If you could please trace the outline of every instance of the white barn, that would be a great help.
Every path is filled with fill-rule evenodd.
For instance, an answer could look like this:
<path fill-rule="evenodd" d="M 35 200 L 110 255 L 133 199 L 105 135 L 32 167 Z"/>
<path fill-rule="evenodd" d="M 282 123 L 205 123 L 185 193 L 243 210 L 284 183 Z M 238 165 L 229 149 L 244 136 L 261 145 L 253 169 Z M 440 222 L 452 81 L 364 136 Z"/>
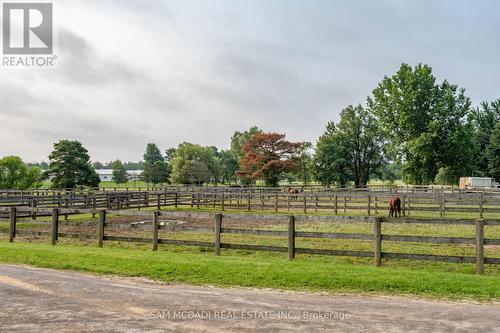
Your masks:
<path fill-rule="evenodd" d="M 112 181 L 112 176 L 113 170 L 111 169 L 95 169 L 98 174 L 101 182 L 108 182 Z M 130 181 L 136 181 L 140 179 L 140 175 L 142 174 L 142 170 L 127 170 L 127 176 Z"/>

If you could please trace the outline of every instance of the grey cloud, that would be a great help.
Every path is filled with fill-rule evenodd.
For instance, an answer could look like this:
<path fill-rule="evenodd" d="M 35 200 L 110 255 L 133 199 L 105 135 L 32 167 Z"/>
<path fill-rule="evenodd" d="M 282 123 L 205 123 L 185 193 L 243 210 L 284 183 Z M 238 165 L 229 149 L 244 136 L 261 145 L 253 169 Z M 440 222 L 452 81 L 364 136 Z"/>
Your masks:
<path fill-rule="evenodd" d="M 122 64 L 111 57 L 107 57 L 98 53 L 83 37 L 65 28 L 61 28 L 59 31 L 58 41 L 61 54 L 59 58 L 60 62 L 58 72 L 61 78 L 71 83 L 84 84 L 111 84 L 114 82 L 131 82 L 145 78 L 143 74 L 133 69 L 133 66 Z"/>
<path fill-rule="evenodd" d="M 445 78 L 466 88 L 474 103 L 499 98 L 500 47 L 497 41 L 500 25 L 497 15 L 500 5 L 495 1 L 432 1 L 406 2 L 387 0 L 375 1 L 287 0 L 224 1 L 220 0 L 188 2 L 174 1 L 105 0 L 73 1 L 60 2 L 62 22 L 66 10 L 74 9 L 78 17 L 90 22 L 98 20 L 99 29 L 64 21 L 59 27 L 60 67 L 48 72 L 14 71 L 4 72 L 0 66 L 0 119 L 3 125 L 0 138 L 8 138 L 21 130 L 27 133 L 14 142 L 3 143 L 0 154 L 15 153 L 29 159 L 39 159 L 47 156 L 54 141 L 63 138 L 77 138 L 87 146 L 94 159 L 139 160 L 147 142 L 157 142 L 162 149 L 186 141 L 227 147 L 232 133 L 255 124 L 267 130 L 286 132 L 292 140 L 316 141 L 328 120 L 337 120 L 341 109 L 350 104 L 362 103 L 383 76 L 393 74 L 402 62 L 413 64 L 424 62 L 432 66 L 439 81 Z M 115 45 L 124 47 L 116 51 Z"/>

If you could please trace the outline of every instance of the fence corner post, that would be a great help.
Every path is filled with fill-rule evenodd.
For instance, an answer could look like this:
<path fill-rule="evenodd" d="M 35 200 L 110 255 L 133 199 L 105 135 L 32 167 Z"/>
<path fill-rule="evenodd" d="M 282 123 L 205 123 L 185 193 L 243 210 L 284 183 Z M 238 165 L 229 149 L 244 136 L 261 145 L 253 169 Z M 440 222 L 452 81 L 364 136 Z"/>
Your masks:
<path fill-rule="evenodd" d="M 157 251 L 158 249 L 158 244 L 159 224 L 159 213 L 160 212 L 156 211 L 154 212 L 153 213 L 153 219 L 152 223 L 153 233 L 153 246 L 152 251 Z"/>
<path fill-rule="evenodd" d="M 215 237 L 214 241 L 215 245 L 215 254 L 216 256 L 220 256 L 221 238 L 222 219 L 222 215 L 223 214 L 219 213 L 214 216 L 214 229 Z"/>
<path fill-rule="evenodd" d="M 291 215 L 289 216 L 288 227 L 288 259 L 292 261 L 295 257 L 295 216 Z"/>
<path fill-rule="evenodd" d="M 484 220 L 482 219 L 478 219 L 480 220 L 476 220 L 476 274 L 483 274 L 484 272 Z"/>
<path fill-rule="evenodd" d="M 16 231 L 17 215 L 17 211 L 16 207 L 10 207 L 10 221 L 9 238 L 9 242 L 13 242 L 16 235 Z"/>
<path fill-rule="evenodd" d="M 56 241 L 58 240 L 58 231 L 59 213 L 59 209 L 57 208 L 53 208 L 55 209 L 52 209 L 51 231 L 51 243 L 52 245 L 56 245 Z"/>
<path fill-rule="evenodd" d="M 374 223 L 374 266 L 378 267 L 381 266 L 381 247 L 382 243 L 381 226 L 381 221 L 382 219 L 380 217 L 376 217 L 373 219 Z"/>
<path fill-rule="evenodd" d="M 100 210 L 99 213 L 99 217 L 98 236 L 98 245 L 101 249 L 103 247 L 104 235 L 105 226 L 106 218 L 106 210 Z"/>

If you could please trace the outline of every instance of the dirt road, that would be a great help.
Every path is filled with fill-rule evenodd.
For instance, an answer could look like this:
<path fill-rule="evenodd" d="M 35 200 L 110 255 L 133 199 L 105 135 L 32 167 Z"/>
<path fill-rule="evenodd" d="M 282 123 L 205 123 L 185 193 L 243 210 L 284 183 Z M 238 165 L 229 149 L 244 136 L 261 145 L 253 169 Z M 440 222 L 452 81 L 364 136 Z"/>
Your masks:
<path fill-rule="evenodd" d="M 343 296 L 247 289 L 228 289 L 179 285 L 167 285 L 142 279 L 96 276 L 72 272 L 33 268 L 24 266 L 0 265 L 0 332 L 209 332 L 416 332 L 500 332 L 500 306 L 416 300 L 396 297 Z"/>

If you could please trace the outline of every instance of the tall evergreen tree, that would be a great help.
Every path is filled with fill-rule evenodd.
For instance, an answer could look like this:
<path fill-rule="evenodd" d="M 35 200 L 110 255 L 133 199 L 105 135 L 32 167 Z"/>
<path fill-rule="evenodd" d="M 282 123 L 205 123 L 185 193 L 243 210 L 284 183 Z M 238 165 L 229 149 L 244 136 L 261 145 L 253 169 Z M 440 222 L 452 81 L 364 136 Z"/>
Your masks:
<path fill-rule="evenodd" d="M 170 174 L 170 169 L 157 145 L 153 143 L 149 143 L 146 148 L 146 151 L 143 157 L 144 159 L 144 168 L 141 177 L 146 182 L 155 184 L 159 183 L 168 182 Z"/>

